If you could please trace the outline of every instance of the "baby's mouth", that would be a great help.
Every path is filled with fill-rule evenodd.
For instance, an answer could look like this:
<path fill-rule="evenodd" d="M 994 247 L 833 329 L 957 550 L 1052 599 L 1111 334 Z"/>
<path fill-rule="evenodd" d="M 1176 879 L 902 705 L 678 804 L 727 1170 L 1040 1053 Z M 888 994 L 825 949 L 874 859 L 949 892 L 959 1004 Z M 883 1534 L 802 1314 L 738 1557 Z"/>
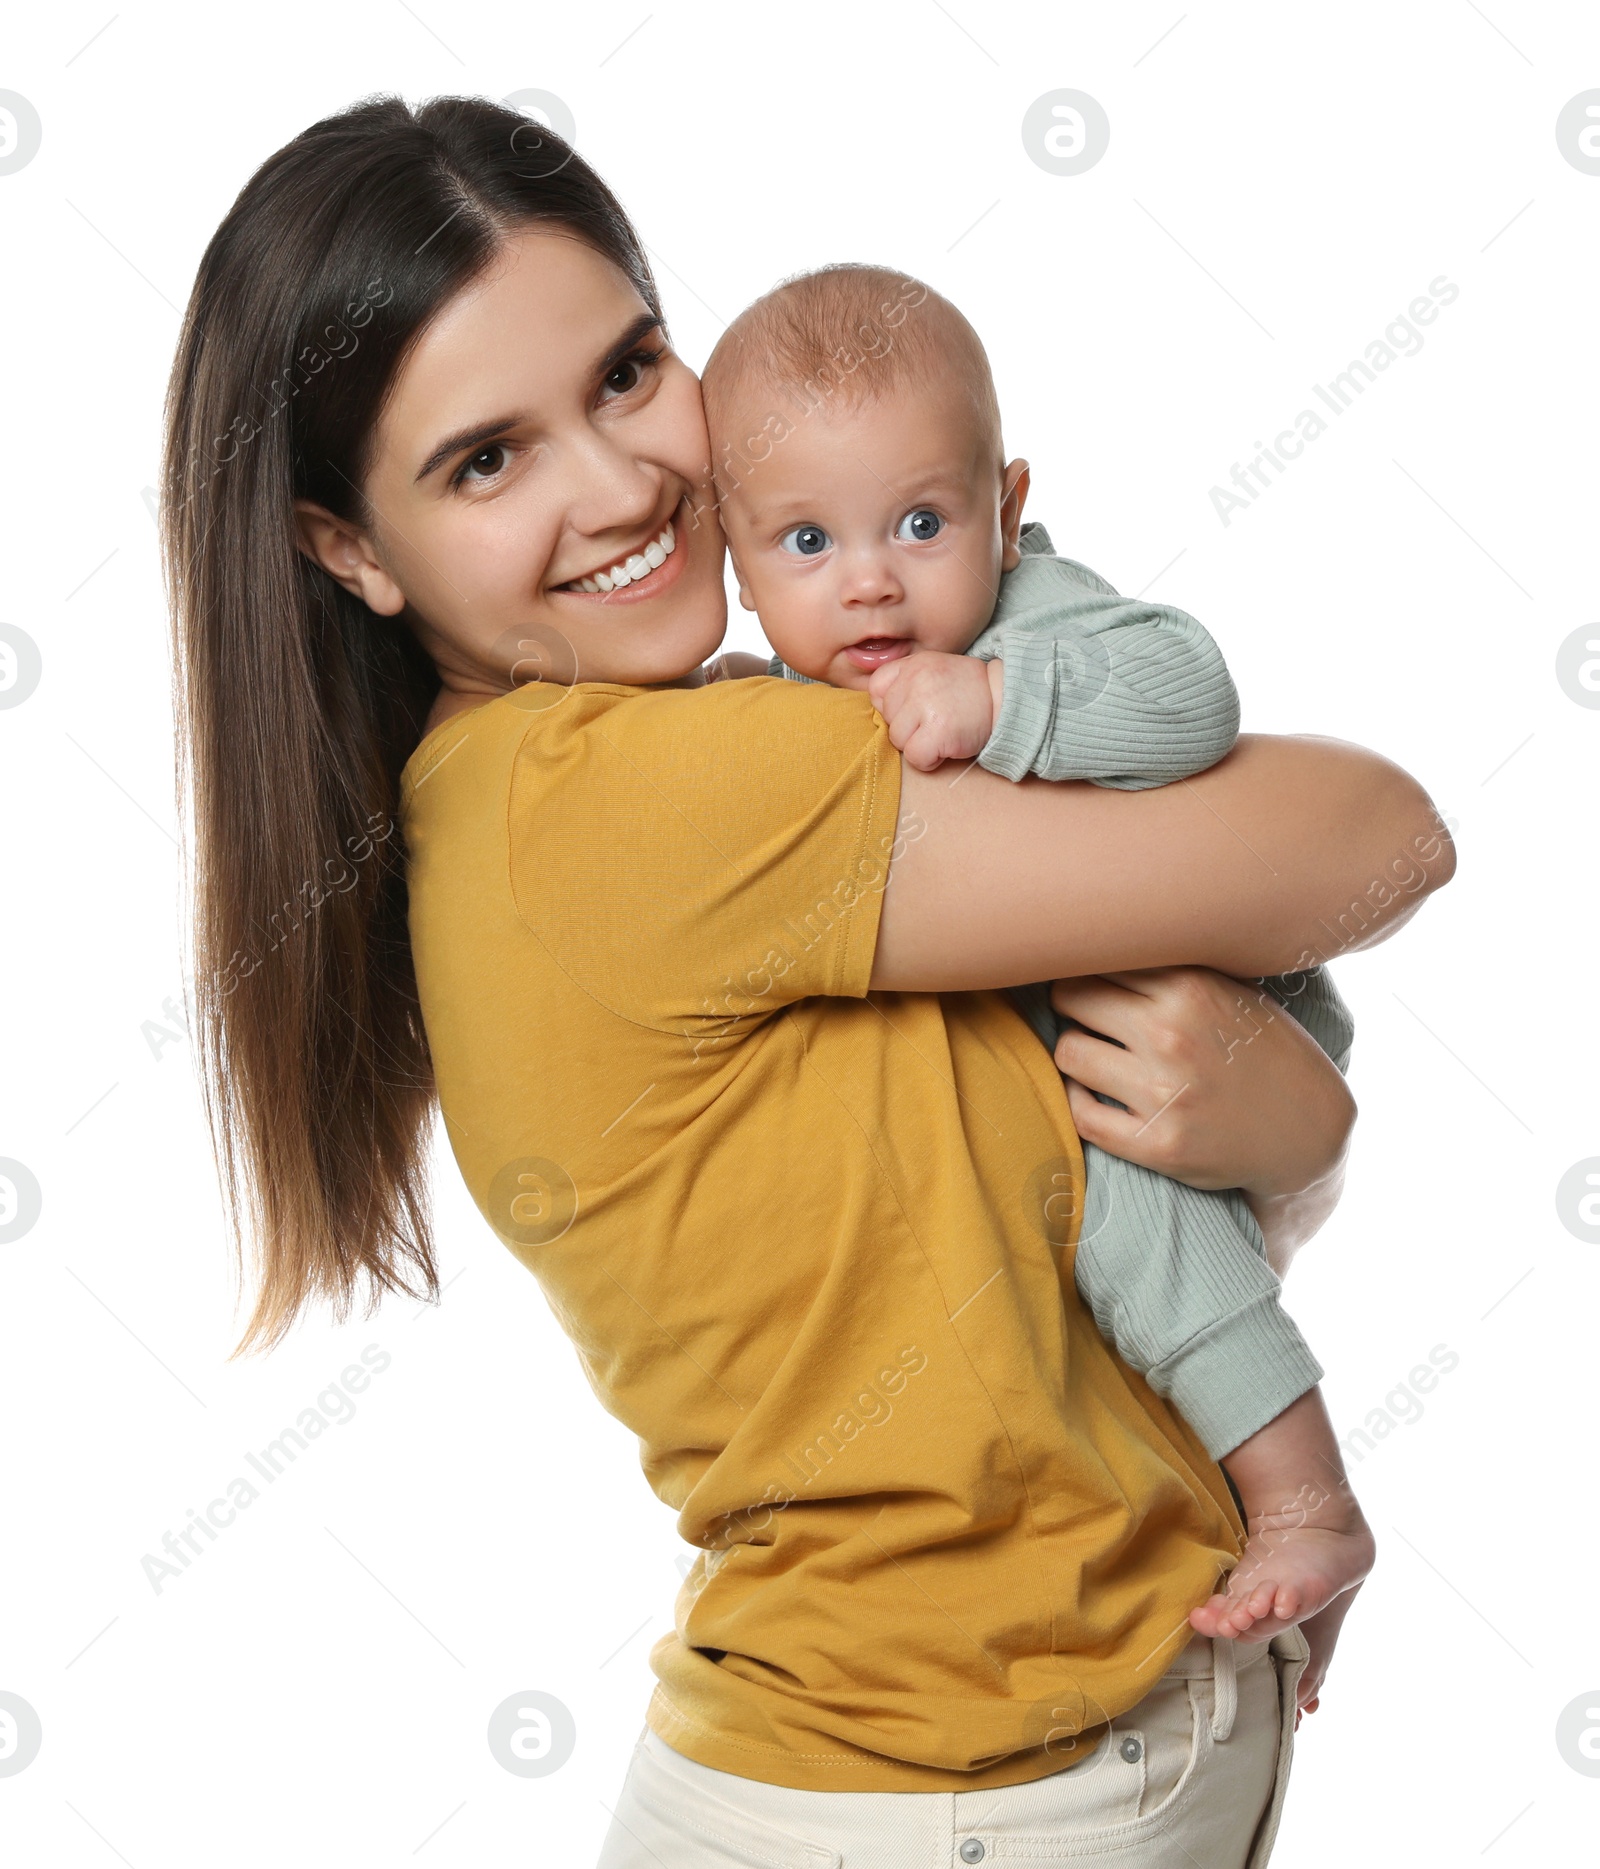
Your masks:
<path fill-rule="evenodd" d="M 874 636 L 860 639 L 855 643 L 846 646 L 843 652 L 847 660 L 857 669 L 868 672 L 911 653 L 914 643 L 907 637 Z"/>

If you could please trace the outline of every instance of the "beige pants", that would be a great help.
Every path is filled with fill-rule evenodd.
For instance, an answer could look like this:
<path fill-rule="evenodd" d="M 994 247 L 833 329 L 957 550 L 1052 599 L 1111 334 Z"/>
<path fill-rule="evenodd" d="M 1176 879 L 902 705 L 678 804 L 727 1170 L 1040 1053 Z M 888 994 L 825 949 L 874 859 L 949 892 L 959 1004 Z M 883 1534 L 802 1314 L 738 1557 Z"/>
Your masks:
<path fill-rule="evenodd" d="M 1075 1869 L 1263 1869 L 1271 1853 L 1293 1752 L 1295 1692 L 1308 1652 L 1296 1628 L 1262 1645 L 1194 1638 L 1147 1696 L 1118 1720 L 1093 1753 L 1070 1768 L 1024 1785 L 949 1793 L 807 1792 L 723 1772 L 688 1760 L 646 1728 L 636 1747 L 596 1869 L 956 1869 L 979 1864 L 1073 1865 Z"/>

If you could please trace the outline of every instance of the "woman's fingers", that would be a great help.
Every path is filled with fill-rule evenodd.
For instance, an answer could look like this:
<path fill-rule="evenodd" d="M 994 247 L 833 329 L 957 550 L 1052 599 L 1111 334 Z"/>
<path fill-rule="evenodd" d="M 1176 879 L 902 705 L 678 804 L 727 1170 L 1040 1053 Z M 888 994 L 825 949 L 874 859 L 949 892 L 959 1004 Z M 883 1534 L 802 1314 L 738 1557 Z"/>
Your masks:
<path fill-rule="evenodd" d="M 1055 1062 L 1064 1075 L 1092 1090 L 1113 1097 L 1136 1111 L 1145 1102 L 1149 1084 L 1149 1071 L 1133 1053 L 1088 1032 L 1069 1030 L 1061 1035 L 1054 1052 Z"/>
<path fill-rule="evenodd" d="M 1138 1133 L 1145 1120 L 1136 1113 L 1118 1109 L 1099 1101 L 1088 1086 L 1068 1077 L 1066 1087 L 1073 1123 L 1080 1138 L 1124 1159 L 1135 1159 Z"/>
<path fill-rule="evenodd" d="M 1129 1023 L 1143 1031 L 1153 1030 L 1156 1024 L 1192 1026 L 1211 1023 L 1225 1010 L 1231 1010 L 1246 992 L 1254 997 L 1259 990 L 1203 967 L 1175 966 L 1067 979 L 1053 983 L 1052 998 L 1058 1009 L 1092 1023 L 1076 1006 L 1092 1007 L 1105 1016 L 1122 1021 L 1113 1035 L 1122 1038 Z"/>
<path fill-rule="evenodd" d="M 1123 972 L 1119 971 L 1108 972 L 1096 977 L 1114 983 L 1142 997 L 1157 997 L 1165 988 L 1187 975 L 1209 974 L 1212 970 L 1186 966 L 1171 966 Z"/>
<path fill-rule="evenodd" d="M 1127 1028 L 1144 1008 L 1144 1000 L 1121 985 L 1113 983 L 1105 976 L 1084 976 L 1053 982 L 1051 992 L 1051 1003 L 1055 1010 L 1120 1043 L 1126 1043 Z"/>

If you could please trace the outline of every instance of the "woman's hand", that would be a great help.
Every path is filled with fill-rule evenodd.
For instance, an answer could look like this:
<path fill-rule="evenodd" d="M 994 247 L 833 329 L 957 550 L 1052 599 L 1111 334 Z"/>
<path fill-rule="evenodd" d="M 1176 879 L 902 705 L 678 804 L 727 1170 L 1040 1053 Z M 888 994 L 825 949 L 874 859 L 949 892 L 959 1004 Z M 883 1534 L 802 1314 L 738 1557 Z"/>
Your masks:
<path fill-rule="evenodd" d="M 1244 1189 L 1267 1240 L 1269 1259 L 1281 1276 L 1295 1250 L 1318 1229 L 1337 1202 L 1356 1109 L 1343 1076 L 1296 1020 L 1263 990 L 1203 967 L 1171 967 L 1060 980 L 1051 991 L 1054 1007 L 1088 1030 L 1068 1029 L 1055 1050 L 1080 1136 L 1109 1152 L 1201 1189 Z M 1089 1091 L 1100 1091 L 1128 1106 L 1126 1112 L 1101 1103 Z"/>

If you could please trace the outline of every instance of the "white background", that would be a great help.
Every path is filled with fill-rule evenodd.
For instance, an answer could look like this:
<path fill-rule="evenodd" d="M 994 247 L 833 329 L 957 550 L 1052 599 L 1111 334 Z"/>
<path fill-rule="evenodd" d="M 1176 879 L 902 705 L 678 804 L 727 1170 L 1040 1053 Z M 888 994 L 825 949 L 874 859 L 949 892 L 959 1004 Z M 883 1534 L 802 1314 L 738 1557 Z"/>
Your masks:
<path fill-rule="evenodd" d="M 9 896 L 0 1151 L 38 1176 L 43 1217 L 0 1251 L 5 1529 L 0 1685 L 38 1710 L 44 1748 L 0 1789 L 0 1853 L 15 1867 L 592 1862 L 644 1712 L 649 1645 L 669 1626 L 683 1547 L 528 1276 L 487 1230 L 445 1154 L 436 1175 L 445 1303 L 332 1327 L 319 1316 L 268 1360 L 226 1364 L 237 1331 L 225 1234 L 187 1046 L 161 1008 L 181 993 L 167 648 L 151 511 L 162 386 L 199 252 L 253 166 L 309 122 L 367 93 L 554 91 L 655 254 L 676 343 L 698 367 L 725 318 L 784 273 L 842 257 L 920 272 L 970 314 L 995 361 L 1009 449 L 1033 462 L 1032 506 L 1063 551 L 1203 618 L 1229 654 L 1251 729 L 1324 731 L 1379 747 L 1419 775 L 1458 826 L 1459 878 L 1398 940 L 1336 969 L 1360 1023 L 1352 1080 L 1364 1114 L 1347 1199 L 1288 1282 L 1342 1434 L 1385 1410 L 1398 1424 L 1352 1466 L 1381 1550 L 1300 1753 L 1276 1863 L 1575 1864 L 1594 1848 L 1600 1785 L 1562 1760 L 1555 1722 L 1580 1694 L 1600 1706 L 1595 1459 L 1600 1247 L 1560 1223 L 1557 1180 L 1599 1149 L 1593 968 L 1597 713 L 1557 685 L 1557 646 L 1595 618 L 1595 320 L 1600 182 L 1562 159 L 1554 132 L 1560 106 L 1600 82 L 1600 17 L 1576 4 L 1086 5 L 494 5 L 83 6 L 72 0 L 9 26 L 0 79 L 40 113 L 41 153 L 0 182 L 5 378 L 0 615 L 41 645 L 39 690 L 0 719 Z M 392 1357 L 358 1405 L 158 1594 L 140 1566 L 371 1343 Z M 1225 527 L 1208 496 L 1441 274 L 1460 295 L 1287 472 Z M 485 1744 L 490 1710 L 528 1688 L 559 1696 L 578 1723 L 571 1762 L 540 1780 L 509 1776 Z M 1109 153 L 1085 175 L 1047 175 L 1022 146 L 1026 106 L 1058 86 L 1090 92 L 1111 119 Z M 1460 1359 L 1417 1409 L 1398 1385 L 1441 1344 Z"/>

